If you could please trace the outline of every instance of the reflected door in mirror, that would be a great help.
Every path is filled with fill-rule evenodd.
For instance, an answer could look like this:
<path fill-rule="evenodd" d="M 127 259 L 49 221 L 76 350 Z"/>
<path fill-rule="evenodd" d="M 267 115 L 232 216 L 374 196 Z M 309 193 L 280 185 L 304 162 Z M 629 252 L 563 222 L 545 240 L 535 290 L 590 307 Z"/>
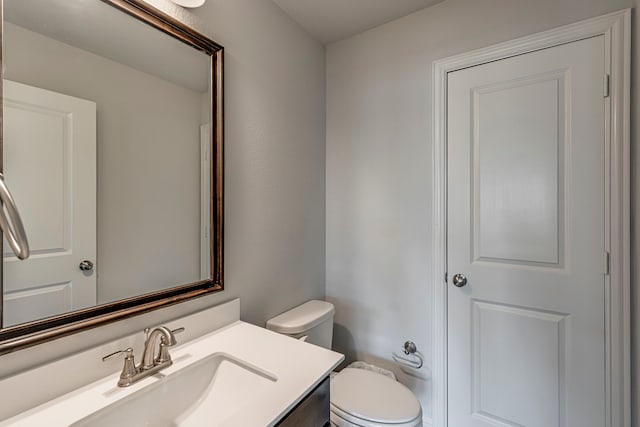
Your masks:
<path fill-rule="evenodd" d="M 96 274 L 94 270 L 82 271 L 78 265 L 84 260 L 95 262 L 96 254 L 96 103 L 23 84 L 4 80 L 3 158 L 6 181 L 12 189 L 30 240 L 32 254 L 27 261 L 19 261 L 4 242 L 4 327 L 9 326 L 92 306 L 96 304 Z"/>

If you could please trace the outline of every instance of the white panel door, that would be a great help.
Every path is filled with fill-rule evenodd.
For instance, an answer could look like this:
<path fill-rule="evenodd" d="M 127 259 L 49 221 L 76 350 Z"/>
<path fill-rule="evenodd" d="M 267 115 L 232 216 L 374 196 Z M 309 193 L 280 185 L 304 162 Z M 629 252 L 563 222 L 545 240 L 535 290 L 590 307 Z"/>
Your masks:
<path fill-rule="evenodd" d="M 449 73 L 448 80 L 448 420 L 450 427 L 505 426 L 548 427 L 601 427 L 605 425 L 604 245 L 605 221 L 604 36 L 587 39 Z M 467 284 L 458 288 L 453 283 L 456 273 L 466 276 Z"/>
<path fill-rule="evenodd" d="M 5 242 L 3 269 L 4 303 L 3 326 L 9 326 L 96 305 L 96 271 L 80 271 L 79 265 L 84 259 L 96 263 L 96 103 L 6 80 L 3 83 L 4 97 L 3 148 L 4 174 L 22 217 L 31 248 L 31 257 L 24 261 L 17 260 Z"/>

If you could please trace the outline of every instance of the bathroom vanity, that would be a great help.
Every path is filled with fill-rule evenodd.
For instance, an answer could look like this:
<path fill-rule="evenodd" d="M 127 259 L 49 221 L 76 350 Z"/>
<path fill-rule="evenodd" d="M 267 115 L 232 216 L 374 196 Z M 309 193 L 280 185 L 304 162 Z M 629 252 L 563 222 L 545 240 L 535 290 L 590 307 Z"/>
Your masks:
<path fill-rule="evenodd" d="M 276 425 L 282 427 L 290 427 L 304 425 L 321 426 L 325 427 L 330 425 L 330 379 L 328 376 L 293 409 Z"/>
<path fill-rule="evenodd" d="M 329 374 L 344 358 L 341 354 L 276 333 L 239 320 L 239 299 L 210 309 L 204 314 L 197 314 L 170 322 L 167 327 L 173 329 L 182 323 L 187 331 L 193 325 L 201 325 L 218 313 L 235 313 L 227 325 L 171 348 L 172 365 L 127 387 L 118 387 L 122 360 L 107 360 L 115 373 L 37 406 L 0 423 L 2 427 L 43 425 L 80 427 L 85 426 L 140 425 L 167 426 L 215 426 L 326 425 L 329 419 Z M 58 371 L 65 365 L 63 360 L 39 369 L 39 376 L 25 374 L 24 381 Z M 126 339 L 104 345 L 104 353 L 130 341 Z M 135 356 L 140 356 L 140 349 L 134 349 Z"/>

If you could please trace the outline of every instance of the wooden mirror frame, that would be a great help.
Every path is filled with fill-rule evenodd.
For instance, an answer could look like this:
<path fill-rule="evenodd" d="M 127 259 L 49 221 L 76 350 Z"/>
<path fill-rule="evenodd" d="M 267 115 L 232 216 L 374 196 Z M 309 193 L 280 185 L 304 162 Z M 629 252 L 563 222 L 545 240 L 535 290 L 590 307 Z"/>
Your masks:
<path fill-rule="evenodd" d="M 210 57 L 210 108 L 212 167 L 210 175 L 211 183 L 210 211 L 211 215 L 211 279 L 200 281 L 92 307 L 22 324 L 0 329 L 0 355 L 12 352 L 92 328 L 223 290 L 223 109 L 223 47 L 172 17 L 141 0 L 99 0 L 201 51 Z M 2 40 L 2 13 L 4 2 L 0 0 L 0 47 Z M 2 131 L 0 127 L 0 173 L 2 162 Z M 0 295 L 4 295 L 2 285 L 2 262 L 0 262 Z M 0 304 L 0 326 L 2 323 L 2 304 Z M 2 82 L 0 78 L 0 99 L 2 99 Z M 0 120 L 2 112 L 2 106 L 0 102 Z M 0 71 L 2 68 L 2 58 L 0 58 Z M 0 239 L 0 250 L 3 243 Z"/>

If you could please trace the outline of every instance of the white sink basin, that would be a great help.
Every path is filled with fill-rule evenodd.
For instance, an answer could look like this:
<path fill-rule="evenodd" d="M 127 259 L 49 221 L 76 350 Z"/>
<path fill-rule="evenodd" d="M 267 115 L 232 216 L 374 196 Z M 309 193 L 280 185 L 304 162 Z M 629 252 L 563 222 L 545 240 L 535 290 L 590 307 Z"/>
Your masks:
<path fill-rule="evenodd" d="M 173 348 L 171 352 L 174 363 L 157 374 L 143 379 L 129 387 L 117 387 L 121 360 L 114 364 L 114 373 L 34 407 L 0 423 L 0 427 L 22 427 L 47 426 L 57 427 L 108 426 L 181 426 L 254 427 L 274 426 L 329 374 L 343 359 L 343 355 L 240 321 L 235 322 Z M 49 374 L 37 375 L 38 380 L 59 376 L 62 369 L 54 365 Z M 102 349 L 100 355 L 114 350 Z M 38 387 L 40 383 L 33 382 L 31 387 Z M 21 387 L 27 387 L 26 383 L 20 383 Z M 97 357 L 96 364 L 102 363 Z"/>
<path fill-rule="evenodd" d="M 183 427 L 196 426 L 223 426 L 241 410 L 246 410 L 246 406 L 238 402 L 251 402 L 263 394 L 270 393 L 277 381 L 276 376 L 225 353 L 215 353 L 167 376 L 163 376 L 160 380 L 108 406 L 73 424 L 72 427 L 147 426 L 152 427 L 179 426 Z"/>

